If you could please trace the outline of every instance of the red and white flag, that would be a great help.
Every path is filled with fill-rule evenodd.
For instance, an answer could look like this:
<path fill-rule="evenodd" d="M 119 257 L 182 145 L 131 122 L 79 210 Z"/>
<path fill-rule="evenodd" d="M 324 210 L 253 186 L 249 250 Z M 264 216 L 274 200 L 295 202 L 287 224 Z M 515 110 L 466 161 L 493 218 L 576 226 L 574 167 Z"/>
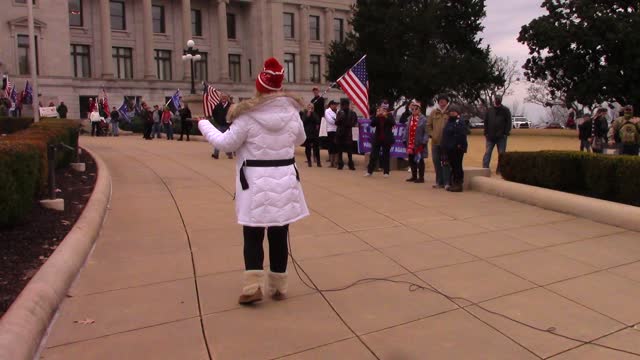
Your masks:
<path fill-rule="evenodd" d="M 110 114 L 109 104 L 108 103 L 108 99 L 106 91 L 103 86 L 102 91 L 101 97 L 103 102 L 102 103 L 104 112 L 107 114 Z"/>
<path fill-rule="evenodd" d="M 220 102 L 221 94 L 220 92 L 208 84 L 204 82 L 203 105 L 204 109 L 205 117 L 210 118 L 213 114 L 213 110 L 218 103 Z"/>
<path fill-rule="evenodd" d="M 345 93 L 360 112 L 365 118 L 369 118 L 369 90 L 368 75 L 366 67 L 366 54 L 348 71 L 341 77 L 337 81 L 337 82 Z"/>

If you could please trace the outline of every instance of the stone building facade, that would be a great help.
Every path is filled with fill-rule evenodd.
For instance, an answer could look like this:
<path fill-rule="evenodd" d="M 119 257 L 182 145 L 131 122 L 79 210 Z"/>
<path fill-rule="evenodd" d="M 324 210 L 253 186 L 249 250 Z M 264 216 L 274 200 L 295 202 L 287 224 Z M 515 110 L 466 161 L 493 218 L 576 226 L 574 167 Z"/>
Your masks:
<path fill-rule="evenodd" d="M 278 58 L 287 70 L 286 89 L 308 99 L 314 86 L 325 87 L 326 54 L 332 41 L 342 39 L 349 30 L 350 7 L 354 0 L 51 0 L 34 0 L 37 69 L 39 76 L 39 93 L 43 104 L 65 102 L 69 108 L 69 118 L 84 115 L 89 98 L 96 97 L 102 88 L 106 90 L 111 105 L 120 106 L 124 96 L 140 96 L 149 103 L 161 104 L 179 88 L 184 95 L 190 91 L 191 64 L 181 59 L 188 40 L 192 39 L 203 54 L 202 60 L 194 64 L 197 93 L 201 93 L 200 81 L 206 81 L 222 91 L 230 94 L 236 101 L 253 96 L 256 75 L 260 72 L 263 60 L 271 56 Z M 4 0 L 0 17 L 0 72 L 8 75 L 19 91 L 29 78 L 28 54 L 29 50 L 26 0 Z"/>

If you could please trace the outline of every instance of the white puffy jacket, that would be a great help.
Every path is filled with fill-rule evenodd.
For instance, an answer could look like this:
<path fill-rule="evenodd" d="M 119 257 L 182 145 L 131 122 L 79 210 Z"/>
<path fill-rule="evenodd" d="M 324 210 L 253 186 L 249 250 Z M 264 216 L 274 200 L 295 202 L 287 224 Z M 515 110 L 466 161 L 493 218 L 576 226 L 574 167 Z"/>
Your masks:
<path fill-rule="evenodd" d="M 228 131 L 221 133 L 208 121 L 200 121 L 198 125 L 201 132 L 210 143 L 223 152 L 237 152 L 236 179 L 236 211 L 239 225 L 258 227 L 280 226 L 289 224 L 309 215 L 301 184 L 297 179 L 297 173 L 294 165 L 279 167 L 244 167 L 244 173 L 250 188 L 243 190 L 238 176 L 244 160 L 281 160 L 295 158 L 295 147 L 307 140 L 299 113 L 303 105 L 295 99 L 283 93 L 276 93 L 255 98 L 240 103 L 230 113 L 231 125 Z"/>

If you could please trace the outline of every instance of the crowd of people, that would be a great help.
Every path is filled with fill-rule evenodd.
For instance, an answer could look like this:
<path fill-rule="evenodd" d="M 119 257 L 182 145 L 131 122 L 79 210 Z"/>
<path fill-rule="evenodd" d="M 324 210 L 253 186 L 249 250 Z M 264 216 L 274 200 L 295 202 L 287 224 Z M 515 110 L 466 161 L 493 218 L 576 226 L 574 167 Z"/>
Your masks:
<path fill-rule="evenodd" d="M 580 151 L 599 153 L 603 153 L 606 148 L 610 148 L 615 150 L 622 155 L 633 155 L 638 156 L 640 152 L 640 118 L 634 116 L 634 108 L 630 105 L 626 105 L 620 112 L 618 118 L 612 120 L 610 125 L 607 116 L 608 110 L 605 108 L 599 108 L 594 112 L 593 116 L 587 111 L 584 112 L 583 117 L 578 123 L 578 135 L 580 142 Z"/>

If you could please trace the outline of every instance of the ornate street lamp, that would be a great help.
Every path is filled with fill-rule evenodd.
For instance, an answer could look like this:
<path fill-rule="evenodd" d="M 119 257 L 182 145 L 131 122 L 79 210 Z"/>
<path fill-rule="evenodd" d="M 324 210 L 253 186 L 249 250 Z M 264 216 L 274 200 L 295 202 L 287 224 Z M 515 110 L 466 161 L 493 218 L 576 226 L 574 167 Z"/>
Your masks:
<path fill-rule="evenodd" d="M 187 40 L 187 48 L 183 50 L 183 54 L 182 59 L 184 61 L 190 61 L 191 71 L 191 94 L 196 94 L 195 90 L 194 67 L 194 61 L 198 61 L 202 58 L 198 49 L 194 47 L 196 43 L 192 40 Z"/>

